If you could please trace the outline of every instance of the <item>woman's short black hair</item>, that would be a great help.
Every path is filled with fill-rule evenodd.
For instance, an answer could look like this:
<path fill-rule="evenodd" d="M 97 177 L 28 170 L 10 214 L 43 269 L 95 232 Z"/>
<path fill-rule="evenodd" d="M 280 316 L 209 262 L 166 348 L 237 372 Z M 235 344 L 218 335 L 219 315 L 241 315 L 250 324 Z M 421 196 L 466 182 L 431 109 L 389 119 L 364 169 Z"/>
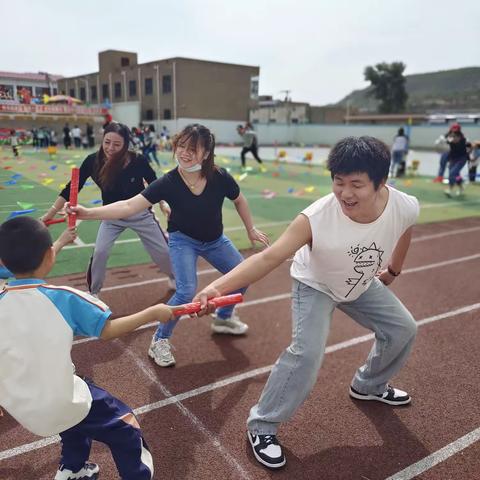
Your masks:
<path fill-rule="evenodd" d="M 52 239 L 46 226 L 40 221 L 28 216 L 14 217 L 0 225 L 0 258 L 5 267 L 10 270 L 13 274 L 23 274 L 35 271 L 41 264 L 46 252 L 52 245 Z"/>
<path fill-rule="evenodd" d="M 336 174 L 345 175 L 356 173 L 366 173 L 374 185 L 377 190 L 380 184 L 388 178 L 391 157 L 389 149 L 385 143 L 373 137 L 367 136 L 361 137 L 347 137 L 339 141 L 332 149 L 329 154 L 327 162 L 327 166 L 331 173 L 332 180 Z"/>

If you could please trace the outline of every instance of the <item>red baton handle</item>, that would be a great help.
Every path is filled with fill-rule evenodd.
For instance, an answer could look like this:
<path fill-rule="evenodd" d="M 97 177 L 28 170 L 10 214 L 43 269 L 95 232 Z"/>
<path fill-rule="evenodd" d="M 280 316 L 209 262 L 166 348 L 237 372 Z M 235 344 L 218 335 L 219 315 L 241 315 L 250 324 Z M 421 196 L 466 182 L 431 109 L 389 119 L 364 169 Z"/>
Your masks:
<path fill-rule="evenodd" d="M 77 206 L 79 185 L 79 167 L 74 167 L 76 168 L 72 168 L 71 175 L 70 189 L 69 204 L 71 206 Z M 75 227 L 76 223 L 76 214 L 72 213 L 73 214 L 68 214 L 68 228 Z"/>
<path fill-rule="evenodd" d="M 216 308 L 229 305 L 240 303 L 243 301 L 243 295 L 240 293 L 217 297 L 209 299 L 208 302 L 214 304 Z M 201 307 L 201 302 L 193 302 L 187 304 L 181 305 L 178 307 L 173 308 L 173 315 L 175 316 L 186 315 L 196 313 L 200 311 Z"/>
<path fill-rule="evenodd" d="M 54 224 L 63 223 L 67 220 L 64 218 L 59 218 L 57 219 L 51 219 L 44 222 L 45 225 L 48 226 Z"/>

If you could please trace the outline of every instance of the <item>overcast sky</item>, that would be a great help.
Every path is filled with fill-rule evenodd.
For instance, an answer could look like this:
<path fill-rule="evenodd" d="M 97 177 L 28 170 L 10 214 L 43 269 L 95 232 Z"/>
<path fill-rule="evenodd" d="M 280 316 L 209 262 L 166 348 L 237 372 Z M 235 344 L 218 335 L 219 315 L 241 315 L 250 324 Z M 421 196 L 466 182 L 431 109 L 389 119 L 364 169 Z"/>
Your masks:
<path fill-rule="evenodd" d="M 290 89 L 293 100 L 319 105 L 336 102 L 352 91 L 369 85 L 362 79 L 365 66 L 381 62 L 404 61 L 407 74 L 480 65 L 480 0 L 404 0 L 397 2 L 385 0 L 225 0 L 79 0 L 72 2 L 61 0 L 24 0 L 9 9 L 3 8 L 1 35 L 3 46 L 0 59 L 0 70 L 19 72 L 33 72 L 42 71 L 69 76 L 98 71 L 98 50 L 117 49 L 137 52 L 140 63 L 177 56 L 260 66 L 260 94 L 282 98 L 281 90 Z M 7 9 L 12 17 L 7 19 Z"/>

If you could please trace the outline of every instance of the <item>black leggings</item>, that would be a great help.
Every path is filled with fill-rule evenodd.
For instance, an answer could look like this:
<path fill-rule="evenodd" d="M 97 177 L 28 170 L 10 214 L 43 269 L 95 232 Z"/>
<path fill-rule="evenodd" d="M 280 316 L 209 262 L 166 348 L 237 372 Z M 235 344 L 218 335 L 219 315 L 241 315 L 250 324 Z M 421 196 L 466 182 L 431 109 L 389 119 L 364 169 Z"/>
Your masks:
<path fill-rule="evenodd" d="M 241 153 L 241 157 L 242 167 L 245 167 L 246 163 L 246 159 L 245 156 L 247 152 L 251 152 L 254 157 L 259 164 L 262 164 L 262 160 L 259 158 L 258 153 L 258 149 L 257 145 L 253 144 L 249 147 L 243 147 Z"/>

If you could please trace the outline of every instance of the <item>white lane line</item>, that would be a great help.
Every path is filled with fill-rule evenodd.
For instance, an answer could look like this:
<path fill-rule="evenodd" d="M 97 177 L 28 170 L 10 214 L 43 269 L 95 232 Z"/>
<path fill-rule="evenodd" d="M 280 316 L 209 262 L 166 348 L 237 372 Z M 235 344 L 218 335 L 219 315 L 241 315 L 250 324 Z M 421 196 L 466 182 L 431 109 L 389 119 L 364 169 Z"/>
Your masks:
<path fill-rule="evenodd" d="M 453 201 L 431 204 L 433 203 L 427 204 L 420 204 L 420 209 L 438 208 L 451 206 L 449 207 L 461 207 L 465 205 L 467 205 L 476 204 L 480 202 L 480 200 L 476 200 L 472 199 L 473 200 L 460 201 L 457 203 L 451 202 Z"/>
<path fill-rule="evenodd" d="M 468 447 L 480 439 L 480 427 L 471 432 L 444 447 L 421 460 L 413 464 L 401 471 L 387 478 L 386 480 L 410 480 L 452 456 Z"/>
<path fill-rule="evenodd" d="M 262 298 L 246 302 L 241 303 L 235 306 L 236 309 L 248 307 L 280 300 L 289 299 L 291 296 L 290 292 Z M 98 339 L 93 337 L 88 337 L 72 341 L 74 345 L 91 342 L 94 341 L 98 341 Z M 139 331 L 145 329 L 158 326 L 158 322 L 154 322 L 150 322 L 139 327 L 134 331 Z"/>
<path fill-rule="evenodd" d="M 480 227 L 472 227 L 470 228 L 460 229 L 443 232 L 422 237 L 413 238 L 412 242 L 416 242 L 433 239 L 434 238 L 441 238 L 447 236 L 471 232 L 475 231 L 480 230 Z M 258 228 L 265 228 L 279 226 L 283 225 L 287 225 L 291 223 L 291 221 L 280 221 L 278 222 L 273 222 L 260 224 L 256 224 Z M 81 247 L 74 245 L 68 245 L 63 248 L 65 249 L 71 249 L 89 247 L 91 248 L 95 246 L 95 243 L 89 243 L 81 246 Z M 118 240 L 114 243 L 116 244 L 131 243 L 140 241 L 140 238 L 134 238 L 130 239 Z M 245 229 L 243 225 L 242 226 L 230 227 L 224 229 L 225 232 L 231 232 Z"/>
<path fill-rule="evenodd" d="M 403 271 L 402 274 L 417 272 L 430 269 L 437 268 L 458 263 L 473 260 L 480 258 L 480 253 L 460 258 L 447 260 L 423 266 L 410 268 Z"/>
<path fill-rule="evenodd" d="M 453 230 L 444 232 L 440 232 L 435 234 L 426 235 L 419 237 L 415 237 L 412 239 L 412 243 L 415 243 L 440 238 L 451 235 L 455 235 L 459 234 L 475 232 L 480 230 L 480 226 L 475 226 L 477 227 L 472 227 L 460 229 Z"/>
<path fill-rule="evenodd" d="M 194 428 L 198 430 L 206 439 L 209 443 L 213 445 L 218 452 L 225 460 L 230 467 L 237 472 L 240 478 L 250 480 L 251 476 L 247 472 L 230 452 L 223 445 L 216 435 L 210 431 L 196 415 L 178 400 L 174 402 L 175 406 L 180 412 L 184 416 L 190 421 Z M 154 370 L 141 358 L 124 343 L 118 339 L 114 342 L 123 344 L 123 349 L 135 363 L 138 369 L 143 372 L 150 382 L 157 387 L 166 398 L 172 398 L 173 394 L 169 390 L 163 383 L 159 381 Z"/>
<path fill-rule="evenodd" d="M 259 228 L 265 228 L 278 226 L 287 225 L 291 223 L 291 221 L 281 221 L 277 222 L 272 222 L 260 224 L 255 225 Z M 114 244 L 119 244 L 139 242 L 141 240 L 137 237 L 135 238 L 120 240 L 116 240 Z M 68 245 L 63 248 L 65 249 L 71 249 L 89 247 L 94 247 L 96 243 L 89 243 L 81 246 L 81 247 L 74 245 Z M 228 232 L 239 231 L 243 230 L 245 228 L 242 224 L 241 226 L 229 227 L 224 229 L 224 232 Z"/>
<path fill-rule="evenodd" d="M 443 266 L 465 261 L 477 258 L 478 254 L 473 255 L 445 261 L 424 266 L 416 267 L 404 270 L 402 274 L 410 273 L 415 271 L 419 271 Z M 156 278 L 138 282 L 134 282 L 102 288 L 102 292 L 117 290 L 125 288 L 129 288 L 147 285 L 150 284 L 167 282 L 168 278 L 164 277 L 165 278 Z M 219 273 L 217 269 L 211 268 L 198 271 L 197 276 L 205 275 L 215 273 Z"/>
<path fill-rule="evenodd" d="M 467 261 L 474 259 L 480 258 L 480 254 L 473 255 L 459 258 L 412 268 L 403 271 L 402 275 L 441 267 Z M 242 303 L 236 306 L 237 309 L 253 306 L 265 303 L 290 298 L 290 292 L 262 298 Z M 97 338 L 89 337 L 73 341 L 73 345 L 78 344 L 85 343 L 93 341 L 97 341 Z M 137 331 L 157 326 L 159 322 L 150 322 L 152 323 L 145 324 L 135 330 Z M 143 284 L 161 281 L 166 281 L 166 279 L 157 280 L 157 279 L 140 282 Z M 117 286 L 109 288 L 116 289 L 124 286 Z M 212 268 L 209 272 L 210 274 L 213 269 L 213 273 L 217 271 Z M 138 284 L 130 284 L 130 286 L 135 286 Z M 207 273 L 207 270 L 203 271 Z"/>
<path fill-rule="evenodd" d="M 189 398 L 195 397 L 204 393 L 218 389 L 222 387 L 264 374 L 270 371 L 273 365 L 262 367 L 206 385 L 138 408 L 133 411 L 137 415 L 144 414 Z M 59 441 L 59 436 L 54 436 L 44 439 L 26 444 L 6 450 L 0 452 L 0 461 L 39 449 Z M 444 319 L 471 312 L 480 309 L 480 302 L 426 318 L 417 322 L 418 327 L 423 326 Z M 374 334 L 371 333 L 326 347 L 325 353 L 328 354 L 354 346 L 368 341 L 374 339 Z"/>

